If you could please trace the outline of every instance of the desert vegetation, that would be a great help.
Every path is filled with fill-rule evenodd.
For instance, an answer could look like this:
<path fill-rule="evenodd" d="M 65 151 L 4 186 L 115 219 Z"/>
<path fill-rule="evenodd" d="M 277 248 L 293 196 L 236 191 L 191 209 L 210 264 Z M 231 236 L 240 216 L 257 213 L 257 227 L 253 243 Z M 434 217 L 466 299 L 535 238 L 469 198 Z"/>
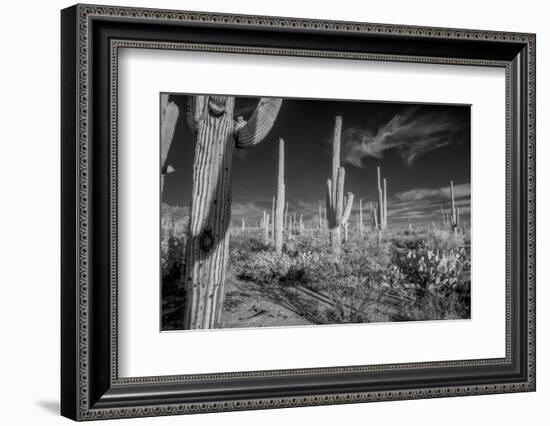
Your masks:
<path fill-rule="evenodd" d="M 363 235 L 356 224 L 349 226 L 347 242 L 342 241 L 340 257 L 335 259 L 328 226 L 320 227 L 312 221 L 305 223 L 302 233 L 290 220 L 285 231 L 281 252 L 277 251 L 272 237 L 266 245 L 264 234 L 267 226 L 231 227 L 225 303 L 220 327 L 275 326 L 289 324 L 321 324 L 458 319 L 470 318 L 470 244 L 469 229 L 461 228 L 456 232 L 445 230 L 442 226 L 389 227 L 382 233 L 371 225 L 363 225 Z M 163 312 L 164 329 L 182 329 L 182 302 L 184 298 L 181 286 L 185 238 L 167 236 L 162 243 L 163 300 L 166 306 Z M 282 320 L 278 314 L 288 316 Z"/>
<path fill-rule="evenodd" d="M 261 99 L 248 123 L 241 118 L 233 120 L 233 98 L 193 96 L 188 113 L 188 122 L 197 135 L 191 208 L 162 206 L 161 238 L 162 292 L 162 329 L 175 329 L 270 326 L 462 319 L 470 318 L 470 229 L 465 221 L 460 222 L 460 211 L 456 205 L 453 181 L 449 180 L 449 198 L 447 204 L 433 207 L 441 213 L 441 221 L 427 223 L 392 223 L 388 208 L 388 189 L 390 183 L 379 166 L 371 182 L 365 182 L 365 187 L 376 187 L 377 199 L 368 199 L 345 190 L 346 169 L 340 165 L 342 117 L 335 117 L 332 138 L 332 173 L 325 183 L 324 201 L 320 182 L 319 212 L 313 215 L 302 212 L 287 199 L 285 181 L 285 140 L 279 139 L 278 158 L 274 158 L 276 189 L 270 211 L 257 211 L 257 221 L 231 220 L 231 155 L 234 148 L 251 147 L 261 142 L 271 128 L 281 105 L 280 100 Z M 162 173 L 170 171 L 163 157 Z M 167 116 L 172 105 L 163 101 Z"/>

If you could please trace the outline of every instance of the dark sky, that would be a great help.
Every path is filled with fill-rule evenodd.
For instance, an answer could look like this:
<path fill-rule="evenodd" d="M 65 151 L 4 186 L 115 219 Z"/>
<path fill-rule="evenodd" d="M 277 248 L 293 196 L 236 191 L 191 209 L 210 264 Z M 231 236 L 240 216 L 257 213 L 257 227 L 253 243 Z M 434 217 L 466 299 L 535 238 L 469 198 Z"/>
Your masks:
<path fill-rule="evenodd" d="M 318 210 L 318 201 L 324 201 L 326 182 L 331 173 L 331 141 L 335 115 L 343 116 L 341 161 L 346 170 L 345 191 L 355 193 L 354 211 L 358 210 L 358 198 L 368 202 L 377 200 L 376 166 L 381 166 L 383 175 L 388 181 L 388 223 L 406 223 L 408 216 L 413 223 L 440 221 L 440 205 L 449 206 L 449 181 L 454 180 L 457 202 L 463 220 L 469 220 L 470 198 L 470 105 L 440 105 L 285 98 L 273 128 L 265 140 L 253 148 L 234 152 L 232 186 L 233 190 L 232 221 L 239 224 L 242 217 L 251 225 L 258 222 L 263 210 L 271 211 L 272 197 L 276 194 L 278 140 L 281 136 L 285 141 L 285 169 L 286 197 L 292 211 L 304 214 L 304 220 L 310 220 Z M 171 95 L 170 99 L 179 106 L 180 113 L 171 149 L 167 161 L 176 171 L 166 177 L 163 202 L 171 205 L 188 206 L 190 201 L 195 136 L 191 132 L 185 119 L 188 95 Z M 242 115 L 248 119 L 259 98 L 237 98 L 235 116 Z"/>

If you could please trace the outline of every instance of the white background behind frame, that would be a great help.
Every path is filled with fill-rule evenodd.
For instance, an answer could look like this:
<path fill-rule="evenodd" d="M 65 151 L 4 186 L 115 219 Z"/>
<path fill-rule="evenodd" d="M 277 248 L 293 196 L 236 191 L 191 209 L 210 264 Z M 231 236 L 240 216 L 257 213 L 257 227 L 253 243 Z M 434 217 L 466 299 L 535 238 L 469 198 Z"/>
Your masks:
<path fill-rule="evenodd" d="M 71 0 L 29 1 L 25 2 L 6 2 L 2 10 L 6 17 L 24 17 L 25 26 L 20 19 L 6 19 L 0 30 L 4 40 L 18 40 L 3 44 L 4 59 L 18 66 L 6 66 L 2 70 L 0 107 L 5 117 L 0 128 L 0 164 L 1 190 L 6 206 L 0 213 L 0 252 L 2 263 L 0 270 L 0 316 L 4 342 L 0 366 L 3 384 L 0 395 L 6 403 L 2 408 L 2 420 L 9 425 L 68 425 L 74 423 L 59 416 L 59 356 L 60 352 L 59 283 L 60 278 L 59 103 L 59 9 L 74 4 Z M 484 417 L 501 426 L 543 425 L 547 422 L 550 393 L 550 368 L 547 360 L 550 355 L 550 286 L 550 271 L 547 260 L 550 256 L 550 220 L 539 220 L 537 227 L 537 392 L 360 404 L 219 413 L 206 415 L 161 417 L 126 420 L 108 420 L 101 422 L 101 426 L 135 425 L 240 426 L 303 425 L 330 426 L 361 422 L 373 424 L 423 426 L 460 426 L 479 423 Z M 102 4 L 313 18 L 512 31 L 537 32 L 537 138 L 540 142 L 537 147 L 537 214 L 540 219 L 550 217 L 550 169 L 547 165 L 550 155 L 550 124 L 544 117 L 550 116 L 550 63 L 550 28 L 548 24 L 548 4 L 539 0 L 525 0 L 520 3 L 509 0 L 465 0 L 455 3 L 443 3 L 437 0 L 394 0 L 390 2 L 360 2 L 353 0 L 314 3 L 280 0 L 276 2 L 208 0 L 100 0 Z M 43 101 L 39 114 L 23 114 L 38 94 Z M 27 255 L 32 240 L 34 254 L 31 269 Z M 25 289 L 22 302 L 22 285 Z M 493 171 L 490 163 L 488 173 Z"/>
<path fill-rule="evenodd" d="M 119 218 L 119 376 L 125 377 L 207 373 L 466 359 L 496 358 L 505 356 L 505 76 L 503 68 L 339 60 L 181 51 L 134 49 L 119 49 Z M 346 325 L 215 330 L 159 333 L 159 164 L 159 92 L 232 93 L 242 95 L 419 102 L 472 104 L 472 319 L 464 321 L 440 321 Z M 487 163 L 493 163 L 493 173 L 486 173 Z M 225 348 L 222 357 L 216 348 Z M 174 143 L 194 143 L 194 141 L 174 141 Z M 180 111 L 180 119 L 184 119 L 185 111 Z"/>

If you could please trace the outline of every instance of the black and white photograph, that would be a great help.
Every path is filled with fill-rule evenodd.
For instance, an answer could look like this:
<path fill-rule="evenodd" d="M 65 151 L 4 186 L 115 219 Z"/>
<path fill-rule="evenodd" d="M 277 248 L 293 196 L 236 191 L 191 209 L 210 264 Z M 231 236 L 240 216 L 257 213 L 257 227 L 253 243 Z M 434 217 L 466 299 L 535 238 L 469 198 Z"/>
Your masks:
<path fill-rule="evenodd" d="M 18 349 L 13 356 L 24 361 L 39 351 L 40 362 L 10 365 L 6 389 L 24 396 L 14 400 L 7 417 L 28 423 L 59 423 L 58 414 L 75 421 L 208 414 L 197 421 L 229 424 L 280 424 L 280 413 L 289 423 L 341 424 L 365 415 L 376 423 L 441 424 L 441 418 L 459 424 L 475 423 L 482 411 L 500 424 L 538 423 L 549 371 L 538 334 L 548 335 L 536 273 L 547 273 L 544 260 L 549 240 L 535 219 L 546 216 L 545 173 L 537 179 L 537 159 L 546 158 L 547 144 L 535 145 L 545 120 L 535 120 L 550 31 L 533 2 L 509 9 L 498 3 L 459 5 L 451 14 L 426 1 L 359 4 L 186 3 L 186 11 L 147 2 L 124 6 L 98 4 L 57 5 L 57 11 L 38 3 L 34 32 L 11 31 L 23 37 L 31 54 L 22 56 L 20 36 L 13 44 L 19 66 L 6 68 L 15 114 L 7 148 L 23 149 L 20 154 L 5 155 L 13 216 L 7 218 L 7 319 Z M 29 115 L 25 88 L 60 107 Z M 31 315 L 21 315 L 21 288 L 33 296 L 24 300 Z M 35 70 L 40 84 L 19 69 Z"/>
<path fill-rule="evenodd" d="M 160 188 L 161 330 L 306 326 L 344 324 L 470 319 L 471 291 L 470 161 L 471 153 L 470 105 L 405 103 L 349 100 L 247 97 L 235 95 L 160 93 Z"/>

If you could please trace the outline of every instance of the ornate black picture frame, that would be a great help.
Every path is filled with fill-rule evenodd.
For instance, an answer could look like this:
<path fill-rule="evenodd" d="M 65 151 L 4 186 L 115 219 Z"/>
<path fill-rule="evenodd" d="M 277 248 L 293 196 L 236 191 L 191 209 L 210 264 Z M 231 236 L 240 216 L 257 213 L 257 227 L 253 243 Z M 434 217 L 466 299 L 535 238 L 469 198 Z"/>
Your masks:
<path fill-rule="evenodd" d="M 528 391 L 535 391 L 535 35 L 515 33 L 252 16 L 85 5 L 76 5 L 61 12 L 62 84 L 62 275 L 61 302 L 62 338 L 61 411 L 64 416 L 77 420 L 131 417 L 377 401 Z M 464 65 L 484 65 L 506 69 L 506 205 L 506 354 L 505 358 L 421 363 L 354 366 L 328 366 L 324 368 L 178 376 L 119 378 L 117 362 L 117 141 L 117 54 L 120 47 L 170 49 L 363 60 Z"/>

